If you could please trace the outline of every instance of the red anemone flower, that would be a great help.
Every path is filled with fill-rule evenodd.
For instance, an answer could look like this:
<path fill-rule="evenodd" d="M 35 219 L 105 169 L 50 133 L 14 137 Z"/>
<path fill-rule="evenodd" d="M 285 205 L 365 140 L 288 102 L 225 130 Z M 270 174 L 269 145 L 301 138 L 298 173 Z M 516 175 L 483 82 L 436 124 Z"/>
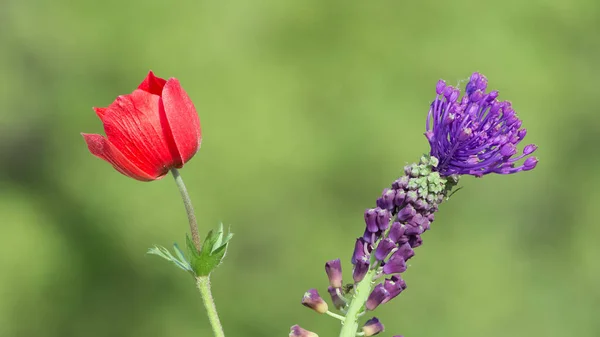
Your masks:
<path fill-rule="evenodd" d="M 162 178 L 173 168 L 180 168 L 193 157 L 200 147 L 201 139 L 201 129 L 198 115 L 192 102 L 175 77 L 167 80 L 157 77 L 150 71 L 139 87 L 130 94 L 119 96 L 108 108 L 93 108 L 104 125 L 106 137 L 96 134 L 82 134 L 92 154 L 110 163 L 120 173 L 140 181 L 150 181 Z"/>

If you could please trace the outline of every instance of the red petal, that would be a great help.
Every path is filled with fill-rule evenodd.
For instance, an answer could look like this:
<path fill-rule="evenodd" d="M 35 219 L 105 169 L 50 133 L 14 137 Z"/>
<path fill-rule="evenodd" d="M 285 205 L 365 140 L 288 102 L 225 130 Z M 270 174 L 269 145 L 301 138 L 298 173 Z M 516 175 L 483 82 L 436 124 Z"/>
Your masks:
<path fill-rule="evenodd" d="M 97 134 L 89 134 L 81 133 L 88 146 L 88 148 L 92 154 L 110 163 L 119 172 L 129 177 L 142 181 L 150 181 L 158 179 L 160 177 L 154 177 L 147 174 L 134 165 L 116 148 L 106 139 L 102 136 Z"/>
<path fill-rule="evenodd" d="M 157 177 L 165 175 L 170 168 L 181 166 L 181 158 L 175 148 L 167 123 L 159 116 L 164 115 L 159 104 L 160 97 L 139 89 L 128 95 L 119 96 L 114 103 L 109 106 L 104 115 L 104 127 L 108 140 L 134 165 L 150 176 Z"/>
<path fill-rule="evenodd" d="M 95 107 L 93 108 L 97 115 L 100 119 L 101 120 L 103 120 L 103 117 L 107 109 L 108 108 L 101 108 Z"/>
<path fill-rule="evenodd" d="M 168 123 L 178 152 L 182 160 L 182 165 L 192 158 L 199 148 L 201 141 L 201 130 L 199 118 L 195 108 L 190 98 L 181 86 L 179 81 L 174 78 L 170 78 L 166 83 L 163 90 L 162 98 L 162 102 Z"/>
<path fill-rule="evenodd" d="M 156 77 L 152 71 L 149 71 L 148 75 L 138 87 L 140 89 L 155 95 L 161 95 L 164 86 L 167 81 L 162 78 Z"/>

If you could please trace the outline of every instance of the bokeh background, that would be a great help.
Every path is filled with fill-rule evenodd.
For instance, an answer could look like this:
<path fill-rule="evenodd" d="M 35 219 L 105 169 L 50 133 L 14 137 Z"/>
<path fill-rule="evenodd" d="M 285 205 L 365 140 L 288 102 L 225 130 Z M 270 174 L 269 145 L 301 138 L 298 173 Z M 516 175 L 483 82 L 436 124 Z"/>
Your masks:
<path fill-rule="evenodd" d="M 536 170 L 509 176 L 462 179 L 463 189 L 444 204 L 405 276 L 409 290 L 375 312 L 387 327 L 384 336 L 580 336 L 600 336 L 600 230 L 596 218 L 600 196 L 599 166 L 600 120 L 597 106 L 600 51 L 600 3 L 596 1 L 419 1 L 129 1 L 3 0 L 0 4 L 0 326 L 0 336 L 89 336 L 212 336 L 200 299 L 190 276 L 145 251 L 154 244 L 182 243 L 188 227 L 182 203 L 171 177 L 147 184 L 126 178 L 89 153 L 79 132 L 102 133 L 102 127 L 91 106 L 108 106 L 117 95 L 131 92 L 151 68 L 159 77 L 178 77 L 196 104 L 203 127 L 203 147 L 196 157 L 182 170 L 204 232 L 222 222 L 236 233 L 225 262 L 213 275 L 214 293 L 227 336 L 286 336 L 294 323 L 325 336 L 338 336 L 338 321 L 303 308 L 299 302 L 305 290 L 314 286 L 326 294 L 325 260 L 344 258 L 347 280 L 353 241 L 363 231 L 362 213 L 401 172 L 403 166 L 429 150 L 424 133 L 424 120 L 439 77 L 454 85 L 477 70 L 487 75 L 491 87 L 500 90 L 500 97 L 511 100 L 529 132 L 524 143 L 537 143 L 540 162 Z"/>

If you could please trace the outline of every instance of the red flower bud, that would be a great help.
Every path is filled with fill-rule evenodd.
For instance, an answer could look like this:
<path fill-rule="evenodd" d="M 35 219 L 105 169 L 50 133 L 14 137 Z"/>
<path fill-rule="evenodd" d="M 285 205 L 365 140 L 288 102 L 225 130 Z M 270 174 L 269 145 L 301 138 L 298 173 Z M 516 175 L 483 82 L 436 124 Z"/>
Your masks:
<path fill-rule="evenodd" d="M 110 163 L 120 173 L 140 181 L 150 181 L 162 178 L 171 168 L 180 168 L 193 157 L 200 147 L 201 133 L 199 118 L 192 102 L 175 77 L 165 80 L 156 76 L 150 71 L 139 87 L 130 94 L 119 96 L 108 108 L 94 108 L 104 127 L 106 137 L 96 134 L 82 134 L 92 154 Z"/>

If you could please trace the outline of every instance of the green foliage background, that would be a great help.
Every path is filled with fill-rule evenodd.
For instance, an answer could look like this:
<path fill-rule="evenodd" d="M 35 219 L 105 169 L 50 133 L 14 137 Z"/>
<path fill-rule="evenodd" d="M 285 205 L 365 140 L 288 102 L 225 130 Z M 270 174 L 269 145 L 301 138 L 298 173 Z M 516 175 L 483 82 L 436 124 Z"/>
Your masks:
<path fill-rule="evenodd" d="M 595 217 L 600 198 L 599 158 L 600 120 L 597 106 L 600 51 L 600 3 L 596 1 L 356 1 L 129 1 L 3 0 L 0 4 L 0 324 L 0 336 L 89 336 L 211 336 L 200 298 L 190 277 L 157 257 L 144 255 L 153 244 L 183 243 L 188 223 L 172 177 L 147 184 L 128 179 L 88 153 L 80 132 L 102 133 L 102 125 L 90 107 L 109 105 L 117 95 L 131 92 L 151 68 L 159 77 L 178 77 L 196 104 L 203 127 L 203 147 L 196 157 L 182 170 L 204 233 L 222 221 L 236 233 L 224 264 L 213 275 L 214 293 L 227 336 L 287 336 L 290 326 L 297 323 L 326 337 L 338 335 L 338 322 L 305 309 L 299 303 L 304 290 L 314 287 L 326 294 L 325 260 L 342 257 L 348 275 L 353 239 L 363 232 L 362 213 L 400 173 L 403 166 L 429 150 L 424 133 L 424 120 L 439 77 L 453 84 L 480 70 L 503 98 L 511 100 L 529 132 L 525 142 L 539 144 L 537 170 L 517 175 L 462 179 L 463 188 L 442 209 L 406 274 L 408 291 L 376 312 L 386 326 L 385 336 L 510 336 L 600 336 L 600 244 L 600 228 Z"/>

